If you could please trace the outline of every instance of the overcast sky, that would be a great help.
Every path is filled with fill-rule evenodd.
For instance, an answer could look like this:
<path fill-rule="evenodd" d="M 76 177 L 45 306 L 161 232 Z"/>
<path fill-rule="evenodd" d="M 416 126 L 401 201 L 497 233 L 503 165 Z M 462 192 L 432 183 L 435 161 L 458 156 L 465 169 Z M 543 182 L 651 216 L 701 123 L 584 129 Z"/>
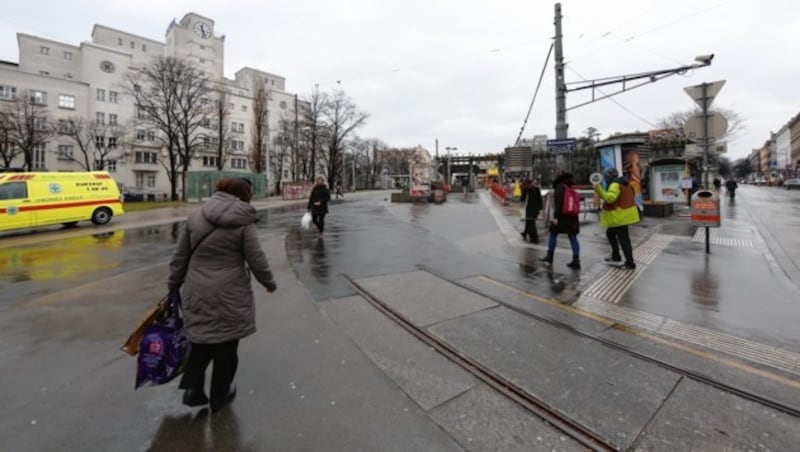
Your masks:
<path fill-rule="evenodd" d="M 287 77 L 287 90 L 305 97 L 317 83 L 322 91 L 339 85 L 370 118 L 358 135 L 378 138 L 395 147 L 422 145 L 433 152 L 438 137 L 440 153 L 447 147 L 457 147 L 460 153 L 498 152 L 515 141 L 523 122 L 553 36 L 554 2 L 534 0 L 336 0 L 276 1 L 254 0 L 118 0 L 15 1 L 0 12 L 0 59 L 18 62 L 17 31 L 75 44 L 89 39 L 93 24 L 98 23 L 161 41 L 171 20 L 192 11 L 216 20 L 216 33 L 226 35 L 225 73 L 229 76 L 246 65 Z M 669 113 L 694 107 L 682 87 L 724 79 L 728 80 L 714 103 L 734 110 L 747 120 L 747 128 L 729 147 L 729 158 L 744 157 L 800 111 L 800 10 L 794 0 L 654 0 L 632 1 L 562 0 L 566 78 L 568 82 L 670 68 L 692 63 L 696 55 L 715 53 L 712 66 L 654 83 L 614 97 L 617 103 L 607 100 L 569 111 L 569 136 L 580 136 L 590 126 L 597 128 L 603 137 L 616 132 L 647 131 Z M 555 135 L 554 72 L 551 60 L 523 137 L 539 134 Z M 588 100 L 585 94 L 569 93 L 568 107 Z"/>

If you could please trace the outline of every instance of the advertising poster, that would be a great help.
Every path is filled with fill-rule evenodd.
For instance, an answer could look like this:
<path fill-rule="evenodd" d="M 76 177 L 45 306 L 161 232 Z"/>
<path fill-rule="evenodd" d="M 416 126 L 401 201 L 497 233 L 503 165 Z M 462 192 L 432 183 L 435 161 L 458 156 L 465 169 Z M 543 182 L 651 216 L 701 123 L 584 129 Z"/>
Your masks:
<path fill-rule="evenodd" d="M 600 158 L 601 172 L 609 168 L 616 167 L 615 146 L 605 146 L 599 148 Z"/>
<path fill-rule="evenodd" d="M 621 150 L 623 167 L 622 173 L 628 180 L 635 193 L 635 202 L 641 211 L 643 208 L 642 181 L 643 177 L 642 168 L 639 150 L 636 146 L 623 145 Z"/>
<path fill-rule="evenodd" d="M 653 175 L 653 191 L 652 197 L 654 201 L 674 202 L 685 202 L 684 194 L 682 190 L 682 181 L 684 178 L 684 165 L 664 165 L 662 166 L 656 166 L 652 167 Z"/>

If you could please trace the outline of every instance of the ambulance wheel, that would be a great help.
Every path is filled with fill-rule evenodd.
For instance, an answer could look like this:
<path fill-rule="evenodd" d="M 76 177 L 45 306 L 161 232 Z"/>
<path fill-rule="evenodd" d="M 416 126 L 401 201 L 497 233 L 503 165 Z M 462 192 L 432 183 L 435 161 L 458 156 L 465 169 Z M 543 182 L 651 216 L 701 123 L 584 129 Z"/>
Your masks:
<path fill-rule="evenodd" d="M 91 220 L 94 224 L 99 225 L 103 225 L 108 223 L 112 219 L 112 214 L 111 210 L 105 207 L 97 208 L 93 213 Z"/>

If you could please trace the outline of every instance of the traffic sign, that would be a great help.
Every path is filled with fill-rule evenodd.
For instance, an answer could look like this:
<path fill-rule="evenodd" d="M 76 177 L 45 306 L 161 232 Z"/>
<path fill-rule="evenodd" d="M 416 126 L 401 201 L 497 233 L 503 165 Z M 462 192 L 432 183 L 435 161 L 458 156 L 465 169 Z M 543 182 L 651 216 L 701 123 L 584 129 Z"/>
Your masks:
<path fill-rule="evenodd" d="M 708 138 L 714 140 L 722 137 L 727 132 L 728 122 L 726 118 L 721 113 L 711 112 L 708 116 Z M 683 127 L 684 133 L 688 139 L 696 140 L 704 138 L 704 119 L 702 113 L 695 115 L 688 119 Z"/>
<path fill-rule="evenodd" d="M 702 110 L 704 107 L 704 96 L 707 103 L 705 108 L 709 108 L 713 100 L 726 82 L 725 80 L 721 80 L 713 82 L 700 84 L 695 86 L 685 87 L 684 90 L 697 104 Z M 705 84 L 705 97 L 703 94 L 703 87 Z"/>
<path fill-rule="evenodd" d="M 568 138 L 566 139 L 561 139 L 547 140 L 547 147 L 548 151 L 557 154 L 565 154 L 575 151 L 576 147 L 577 140 L 574 138 Z"/>

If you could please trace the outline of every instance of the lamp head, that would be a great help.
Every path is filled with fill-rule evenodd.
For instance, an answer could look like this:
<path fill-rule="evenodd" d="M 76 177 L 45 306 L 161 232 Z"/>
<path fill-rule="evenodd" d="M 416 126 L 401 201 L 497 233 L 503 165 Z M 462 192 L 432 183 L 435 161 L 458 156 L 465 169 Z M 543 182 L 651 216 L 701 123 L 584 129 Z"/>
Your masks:
<path fill-rule="evenodd" d="M 710 65 L 714 57 L 714 54 L 708 54 L 704 55 L 700 55 L 695 57 L 695 61 L 706 65 Z"/>

